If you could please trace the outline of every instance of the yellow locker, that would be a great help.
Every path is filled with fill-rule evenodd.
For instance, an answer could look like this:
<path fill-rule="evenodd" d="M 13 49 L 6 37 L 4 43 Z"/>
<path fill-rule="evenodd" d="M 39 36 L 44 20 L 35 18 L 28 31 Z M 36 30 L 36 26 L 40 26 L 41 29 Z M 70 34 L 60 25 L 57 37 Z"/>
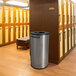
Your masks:
<path fill-rule="evenodd" d="M 22 38 L 22 34 L 23 28 L 22 30 L 22 25 L 20 25 L 20 38 Z"/>
<path fill-rule="evenodd" d="M 58 3 L 59 7 L 59 25 L 62 25 L 62 0 L 58 0 L 59 5 Z"/>
<path fill-rule="evenodd" d="M 5 24 L 9 23 L 9 8 L 8 7 L 4 7 L 5 13 Z"/>
<path fill-rule="evenodd" d="M 69 27 L 68 31 L 69 29 L 69 50 L 71 50 L 71 29 Z"/>
<path fill-rule="evenodd" d="M 3 42 L 3 38 L 2 27 L 0 27 L 0 46 Z"/>
<path fill-rule="evenodd" d="M 59 42 L 60 46 L 60 59 L 63 55 L 63 35 L 61 30 L 59 33 L 60 35 L 59 39 L 60 37 L 59 41 L 60 40 Z"/>
<path fill-rule="evenodd" d="M 22 9 L 20 9 L 20 23 L 22 23 Z"/>
<path fill-rule="evenodd" d="M 74 27 L 72 27 L 72 47 L 74 47 Z"/>
<path fill-rule="evenodd" d="M 19 33 L 18 29 L 19 31 L 19 29 L 17 25 L 16 27 L 16 39 L 18 39 L 19 35 L 18 31 Z"/>
<path fill-rule="evenodd" d="M 26 37 L 26 25 L 24 25 L 24 37 Z"/>
<path fill-rule="evenodd" d="M 70 16 L 71 13 L 71 8 L 70 10 L 71 4 L 69 0 L 68 3 L 68 24 L 72 23 L 71 22 L 71 17 L 70 19 L 71 15 Z"/>
<path fill-rule="evenodd" d="M 16 23 L 20 22 L 19 21 L 19 12 L 18 14 L 19 11 L 16 7 Z"/>
<path fill-rule="evenodd" d="M 29 38 L 30 34 L 30 27 L 31 26 L 27 25 L 27 35 Z"/>
<path fill-rule="evenodd" d="M 3 18 L 2 20 L 3 14 L 3 7 L 0 6 L 0 24 L 2 24 L 2 22 Z"/>
<path fill-rule="evenodd" d="M 14 23 L 14 8 L 10 8 L 10 23 Z"/>
<path fill-rule="evenodd" d="M 74 23 L 74 4 L 72 2 L 72 23 Z"/>
<path fill-rule="evenodd" d="M 24 23 L 26 23 L 26 10 L 24 10 Z"/>
<path fill-rule="evenodd" d="M 66 26 L 67 22 L 67 13 L 66 15 L 67 11 L 67 4 L 66 0 L 63 0 L 64 6 L 64 23 Z"/>
<path fill-rule="evenodd" d="M 29 23 L 29 9 L 27 12 L 27 23 Z"/>
<path fill-rule="evenodd" d="M 65 31 L 65 40 L 64 38 L 65 42 L 65 55 L 67 52 L 67 29 L 63 30 Z"/>
<path fill-rule="evenodd" d="M 10 41 L 13 42 L 14 40 L 14 29 L 12 25 L 10 28 Z"/>
<path fill-rule="evenodd" d="M 76 44 L 76 25 L 75 27 L 75 46 Z"/>
<path fill-rule="evenodd" d="M 9 41 L 9 29 L 7 25 L 5 28 L 5 43 L 8 43 Z"/>

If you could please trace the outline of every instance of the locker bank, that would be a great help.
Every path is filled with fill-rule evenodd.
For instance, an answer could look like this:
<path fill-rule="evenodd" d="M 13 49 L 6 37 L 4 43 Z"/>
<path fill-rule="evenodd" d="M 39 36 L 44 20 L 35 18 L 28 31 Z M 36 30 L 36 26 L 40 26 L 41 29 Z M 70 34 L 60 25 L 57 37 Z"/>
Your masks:
<path fill-rule="evenodd" d="M 37 76 L 63 76 L 61 75 L 70 76 L 75 76 L 76 66 L 76 28 L 76 0 L 0 0 L 0 70 L 1 74 L 0 76 L 33 76 L 39 75 Z M 49 48 L 48 56 L 48 67 L 46 68 L 41 72 L 40 69 L 32 68 L 31 65 L 32 50 L 31 47 L 35 43 L 33 42 L 31 46 L 31 39 L 30 33 L 32 32 L 48 32 L 49 34 L 49 42 L 45 42 L 48 43 L 49 43 L 49 45 L 47 44 Z M 37 54 L 42 57 L 41 54 L 42 53 L 43 57 L 43 59 L 46 58 L 43 53 L 45 52 L 42 52 L 40 54 L 41 55 Z M 38 45 L 39 47 L 39 42 L 37 41 L 35 41 Z M 44 59 L 40 62 L 43 63 Z M 36 57 L 38 55 L 35 55 L 35 59 Z M 38 54 L 38 48 L 36 51 L 37 51 Z M 38 64 L 36 61 L 37 65 L 38 65 L 39 61 Z M 41 36 L 40 34 L 39 36 Z M 46 45 L 45 43 L 44 45 Z M 40 49 L 39 51 L 41 51 Z M 46 59 L 45 61 L 47 61 Z M 63 72 L 62 70 L 63 68 Z M 56 71 L 57 69 L 57 73 Z M 66 70 L 66 74 L 65 72 Z M 36 45 L 35 46 L 36 48 Z M 41 46 L 40 47 L 41 49 Z M 34 59 L 34 56 L 33 57 Z"/>
<path fill-rule="evenodd" d="M 0 38 L 1 36 L 0 41 L 0 46 L 9 44 L 16 41 L 17 37 L 18 38 L 29 36 L 29 9 L 25 8 L 12 6 L 9 6 L 5 5 L 7 6 L 1 5 L 0 6 Z"/>

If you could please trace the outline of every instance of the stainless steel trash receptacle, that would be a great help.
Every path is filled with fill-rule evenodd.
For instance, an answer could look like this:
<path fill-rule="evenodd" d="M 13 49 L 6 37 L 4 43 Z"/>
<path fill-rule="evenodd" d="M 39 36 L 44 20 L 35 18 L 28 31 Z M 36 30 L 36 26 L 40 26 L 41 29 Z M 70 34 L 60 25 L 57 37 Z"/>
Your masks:
<path fill-rule="evenodd" d="M 48 60 L 49 46 L 49 32 L 31 32 L 30 37 L 31 35 L 31 66 L 36 69 L 43 69 L 47 67 L 48 65 Z"/>

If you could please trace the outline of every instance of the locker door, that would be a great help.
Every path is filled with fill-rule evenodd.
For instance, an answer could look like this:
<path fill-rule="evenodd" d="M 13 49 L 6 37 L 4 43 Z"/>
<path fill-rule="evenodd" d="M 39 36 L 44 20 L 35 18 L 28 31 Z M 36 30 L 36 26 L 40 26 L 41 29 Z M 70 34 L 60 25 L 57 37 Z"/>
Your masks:
<path fill-rule="evenodd" d="M 27 26 L 27 35 L 29 38 L 30 34 L 30 28 L 28 24 Z"/>
<path fill-rule="evenodd" d="M 74 47 L 74 27 L 72 27 L 72 47 Z"/>
<path fill-rule="evenodd" d="M 26 10 L 24 10 L 24 23 L 26 23 Z"/>
<path fill-rule="evenodd" d="M 70 19 L 71 15 L 70 16 L 71 13 L 71 8 L 70 10 L 71 4 L 69 0 L 68 3 L 68 24 L 72 23 L 71 22 L 71 17 Z"/>
<path fill-rule="evenodd" d="M 65 29 L 65 55 L 67 52 L 67 29 Z"/>
<path fill-rule="evenodd" d="M 72 2 L 72 23 L 74 23 L 74 4 Z"/>
<path fill-rule="evenodd" d="M 75 46 L 76 44 L 76 25 L 75 27 Z"/>
<path fill-rule="evenodd" d="M 59 38 L 61 39 L 59 39 L 60 41 L 59 40 L 60 46 L 60 59 L 63 55 L 63 38 L 62 31 L 59 32 L 60 36 Z"/>
<path fill-rule="evenodd" d="M 19 35 L 18 31 L 19 29 L 17 25 L 16 27 L 16 39 L 18 39 L 18 33 Z"/>
<path fill-rule="evenodd" d="M 3 42 L 3 38 L 2 35 L 3 37 L 2 31 L 2 27 L 0 27 L 0 46 Z"/>
<path fill-rule="evenodd" d="M 71 29 L 69 27 L 69 51 L 71 48 Z"/>
<path fill-rule="evenodd" d="M 27 23 L 29 23 L 29 11 L 27 11 Z"/>
<path fill-rule="evenodd" d="M 10 8 L 10 23 L 11 23 L 15 22 L 13 21 L 14 13 L 14 9 L 12 8 Z"/>
<path fill-rule="evenodd" d="M 26 37 L 26 25 L 24 25 L 24 37 Z"/>
<path fill-rule="evenodd" d="M 18 9 L 16 9 L 16 23 L 18 23 L 18 18 L 19 20 L 18 13 Z"/>
<path fill-rule="evenodd" d="M 22 23 L 22 10 L 20 10 L 20 23 Z"/>
<path fill-rule="evenodd" d="M 12 42 L 14 39 L 14 32 L 13 34 L 14 30 L 13 32 L 13 26 L 11 26 L 10 31 L 10 39 L 11 37 L 10 41 Z"/>
<path fill-rule="evenodd" d="M 8 22 L 9 12 L 9 8 L 8 7 L 4 7 L 5 13 L 5 21 L 6 25 Z"/>
<path fill-rule="evenodd" d="M 64 6 L 64 23 L 66 26 L 67 22 L 67 4 L 66 0 L 63 0 Z"/>
<path fill-rule="evenodd" d="M 9 41 L 9 33 L 8 35 L 9 31 L 8 33 L 9 30 L 7 25 L 5 28 L 5 43 L 8 43 Z"/>
<path fill-rule="evenodd" d="M 22 38 L 22 25 L 20 25 L 20 38 Z"/>
<path fill-rule="evenodd" d="M 61 27 L 62 23 L 62 0 L 58 0 L 59 6 L 59 24 Z"/>
<path fill-rule="evenodd" d="M 9 8 L 7 7 L 5 7 L 5 23 L 8 23 L 8 14 Z"/>
<path fill-rule="evenodd" d="M 3 9 L 0 5 L 0 24 L 2 24 L 2 9 Z"/>

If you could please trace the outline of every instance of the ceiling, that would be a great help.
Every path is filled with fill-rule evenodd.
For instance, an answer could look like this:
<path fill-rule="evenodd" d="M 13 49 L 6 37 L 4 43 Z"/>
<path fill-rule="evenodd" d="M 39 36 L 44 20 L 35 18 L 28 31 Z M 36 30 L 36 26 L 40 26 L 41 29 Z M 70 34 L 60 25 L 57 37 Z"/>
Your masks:
<path fill-rule="evenodd" d="M 3 1 L 3 4 L 0 5 L 3 5 L 14 6 L 16 5 L 11 5 L 5 3 L 8 1 L 16 1 L 26 3 L 28 4 L 27 8 L 28 6 L 29 8 L 29 0 L 0 0 L 1 1 Z M 17 7 L 19 7 L 18 5 Z M 23 8 L 25 8 L 24 6 Z"/>
<path fill-rule="evenodd" d="M 9 1 L 17 1 L 24 2 L 27 3 L 25 2 L 29 3 L 29 0 L 3 0 L 4 2 Z"/>

